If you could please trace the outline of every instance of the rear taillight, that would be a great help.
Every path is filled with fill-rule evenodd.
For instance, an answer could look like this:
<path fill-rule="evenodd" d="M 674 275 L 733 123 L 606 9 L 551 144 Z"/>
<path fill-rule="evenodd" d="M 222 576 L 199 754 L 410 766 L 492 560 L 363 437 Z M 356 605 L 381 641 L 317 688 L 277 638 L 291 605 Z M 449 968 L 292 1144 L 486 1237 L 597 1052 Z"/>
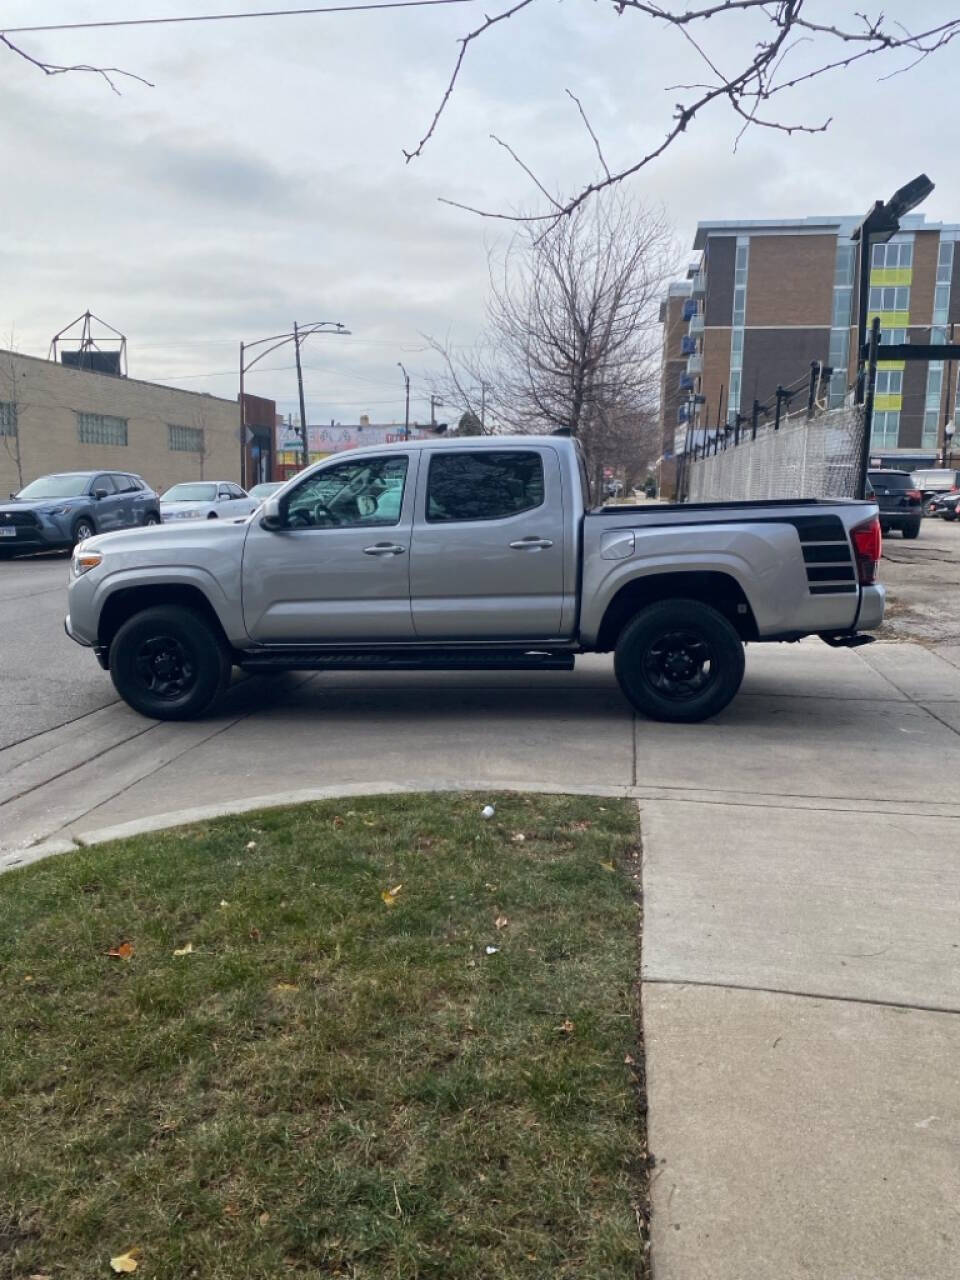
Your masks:
<path fill-rule="evenodd" d="M 906 498 L 917 501 L 922 501 L 922 491 L 911 489 L 906 491 Z"/>
<path fill-rule="evenodd" d="M 872 585 L 876 580 L 877 569 L 882 553 L 882 538 L 879 518 L 875 517 L 856 526 L 851 531 L 851 535 L 857 567 L 858 579 L 861 586 Z"/>

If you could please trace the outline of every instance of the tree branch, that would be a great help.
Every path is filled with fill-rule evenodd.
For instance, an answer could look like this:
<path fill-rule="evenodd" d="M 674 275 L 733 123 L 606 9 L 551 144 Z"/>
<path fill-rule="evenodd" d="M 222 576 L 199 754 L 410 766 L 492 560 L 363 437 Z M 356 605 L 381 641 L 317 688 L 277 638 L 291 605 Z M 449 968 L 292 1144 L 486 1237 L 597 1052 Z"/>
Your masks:
<path fill-rule="evenodd" d="M 147 87 L 155 87 L 152 83 L 137 74 L 115 67 L 102 67 L 84 64 L 62 65 L 49 63 L 35 57 L 19 46 L 15 44 L 4 34 L 0 32 L 0 43 L 12 52 L 43 72 L 46 76 L 52 76 L 77 72 L 94 74 L 101 77 L 115 94 L 121 95 L 113 77 L 122 77 L 133 80 Z"/>

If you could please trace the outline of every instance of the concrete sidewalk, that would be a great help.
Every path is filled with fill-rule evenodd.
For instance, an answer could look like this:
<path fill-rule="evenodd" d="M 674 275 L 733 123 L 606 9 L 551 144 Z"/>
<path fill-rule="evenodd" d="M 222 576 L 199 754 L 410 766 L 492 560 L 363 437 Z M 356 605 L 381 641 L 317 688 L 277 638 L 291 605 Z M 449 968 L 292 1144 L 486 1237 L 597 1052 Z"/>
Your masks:
<path fill-rule="evenodd" d="M 643 971 L 653 1180 L 654 1280 L 955 1280 L 960 1230 L 960 800 L 954 788 L 960 756 L 960 668 L 956 654 L 897 644 L 834 652 L 815 641 L 793 646 L 750 646 L 743 692 L 721 717 L 700 726 L 666 726 L 635 719 L 618 692 L 608 658 L 587 659 L 571 674 L 391 674 L 253 679 L 234 684 L 217 719 L 190 725 L 156 725 L 113 703 L 65 727 L 0 751 L 0 871 L 52 849 L 124 832 L 125 824 L 167 824 L 219 808 L 336 792 L 438 787 L 566 789 L 637 797 L 643 820 L 645 915 Z"/>

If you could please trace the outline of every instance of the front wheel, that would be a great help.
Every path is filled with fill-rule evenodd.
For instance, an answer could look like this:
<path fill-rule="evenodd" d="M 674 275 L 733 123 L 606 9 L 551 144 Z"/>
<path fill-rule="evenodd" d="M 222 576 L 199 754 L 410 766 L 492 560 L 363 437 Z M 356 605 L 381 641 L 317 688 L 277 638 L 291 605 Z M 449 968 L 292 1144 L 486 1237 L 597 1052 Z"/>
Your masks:
<path fill-rule="evenodd" d="M 158 512 L 147 512 L 144 522 L 144 526 L 156 526 L 161 524 L 161 518 Z"/>
<path fill-rule="evenodd" d="M 652 604 L 641 610 L 622 632 L 615 650 L 615 672 L 623 693 L 635 708 L 655 720 L 683 723 L 700 722 L 724 710 L 739 689 L 745 670 L 743 645 L 733 626 L 714 608 L 693 600 L 677 599 Z"/>
<path fill-rule="evenodd" d="M 96 530 L 92 520 L 86 517 L 81 517 L 75 524 L 72 531 L 73 541 L 73 545 L 75 546 L 87 539 L 95 536 Z"/>
<path fill-rule="evenodd" d="M 936 497 L 930 497 L 924 501 L 922 509 L 925 516 L 930 516 L 935 515 Z"/>
<path fill-rule="evenodd" d="M 136 614 L 120 627 L 110 647 L 109 666 L 112 679 L 119 694 L 133 709 L 150 718 L 161 720 L 183 720 L 200 716 L 210 707 L 229 680 L 231 668 L 229 656 L 219 637 L 205 619 L 191 609 L 174 606 L 154 606 Z"/>

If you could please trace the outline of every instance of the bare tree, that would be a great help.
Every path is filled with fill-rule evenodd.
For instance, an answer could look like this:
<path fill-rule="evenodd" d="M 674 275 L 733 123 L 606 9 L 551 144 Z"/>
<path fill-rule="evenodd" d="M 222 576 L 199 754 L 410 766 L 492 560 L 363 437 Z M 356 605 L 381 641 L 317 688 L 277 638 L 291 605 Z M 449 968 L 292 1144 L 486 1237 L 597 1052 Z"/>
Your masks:
<path fill-rule="evenodd" d="M 0 443 L 16 468 L 18 490 L 24 486 L 21 441 L 21 426 L 23 405 L 15 355 L 12 349 L 0 354 Z M 20 373 L 20 381 L 26 374 Z"/>
<path fill-rule="evenodd" d="M 612 0 L 596 7 L 597 21 L 647 22 L 653 30 L 672 30 L 685 40 L 700 75 L 669 89 L 681 95 L 657 145 L 617 166 L 608 165 L 600 140 L 578 96 L 567 90 L 599 160 L 601 172 L 568 195 L 554 195 L 510 145 L 494 134 L 490 138 L 506 150 L 537 187 L 546 204 L 533 213 L 499 212 L 445 201 L 486 217 L 548 225 L 570 214 L 597 193 L 623 182 L 661 156 L 698 118 L 713 107 L 732 110 L 740 137 L 749 126 L 789 133 L 824 133 L 833 121 L 829 114 L 809 122 L 786 119 L 778 106 L 789 92 L 801 85 L 871 59 L 880 59 L 886 78 L 906 72 L 948 46 L 960 33 L 960 15 L 925 26 L 919 18 L 912 30 L 903 18 L 880 13 L 874 18 L 856 8 L 854 0 L 834 0 L 828 11 L 809 0 L 709 0 L 678 6 L 637 0 Z M 489 16 L 461 39 L 454 66 L 435 113 L 417 146 L 404 153 L 407 163 L 420 156 L 437 129 L 460 80 L 469 47 L 533 4 L 533 0 L 521 0 Z M 649 96 L 643 95 L 636 101 L 644 117 L 650 112 Z M 914 17 L 924 7 L 913 5 Z"/>
<path fill-rule="evenodd" d="M 659 301 L 677 263 L 671 232 L 661 216 L 632 206 L 621 191 L 610 190 L 544 231 L 527 227 L 518 232 L 497 271 L 492 272 L 486 350 L 496 353 L 497 371 L 487 373 L 498 422 L 519 432 L 564 429 L 581 441 L 595 481 L 606 467 L 636 466 L 635 452 L 641 424 L 651 418 L 659 390 Z"/>

